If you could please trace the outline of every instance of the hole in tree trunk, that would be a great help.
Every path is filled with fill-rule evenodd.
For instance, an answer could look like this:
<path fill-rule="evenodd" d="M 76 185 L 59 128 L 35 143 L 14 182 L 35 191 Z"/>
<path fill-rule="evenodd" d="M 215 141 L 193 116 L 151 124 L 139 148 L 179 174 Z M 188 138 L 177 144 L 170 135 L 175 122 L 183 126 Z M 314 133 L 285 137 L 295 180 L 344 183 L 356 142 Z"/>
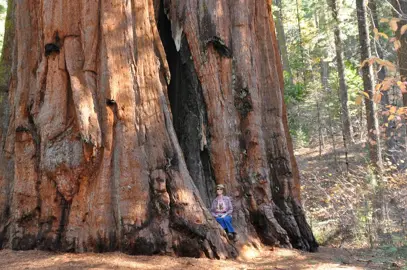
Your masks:
<path fill-rule="evenodd" d="M 172 36 L 171 27 L 171 23 L 164 12 L 163 3 L 161 2 L 158 24 L 159 33 L 164 47 L 171 74 L 171 81 L 168 87 L 168 93 L 173 119 L 173 124 L 181 147 L 183 151 L 188 170 L 196 185 L 204 202 L 209 206 L 211 201 L 215 183 L 210 162 L 209 139 L 208 141 L 206 107 L 204 102 L 201 85 L 196 73 L 187 41 L 184 35 L 182 39 L 179 53 L 176 49 Z"/>
<path fill-rule="evenodd" d="M 60 50 L 60 49 L 56 44 L 50 43 L 45 45 L 45 56 L 48 56 L 52 54 L 53 53 L 59 54 Z"/>

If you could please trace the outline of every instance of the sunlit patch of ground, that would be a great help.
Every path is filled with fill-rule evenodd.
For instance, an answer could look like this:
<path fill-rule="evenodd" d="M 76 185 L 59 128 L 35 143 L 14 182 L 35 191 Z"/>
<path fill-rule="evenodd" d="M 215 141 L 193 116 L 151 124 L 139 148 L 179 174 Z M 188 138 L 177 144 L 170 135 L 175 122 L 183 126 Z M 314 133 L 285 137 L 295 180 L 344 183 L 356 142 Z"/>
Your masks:
<path fill-rule="evenodd" d="M 0 251 L 0 268 L 13 270 L 20 269 L 59 269 L 63 270 L 74 269 L 169 269 L 173 270 L 178 269 L 203 269 L 207 270 L 218 269 L 301 269 L 307 270 L 330 269 L 383 269 L 378 265 L 370 265 L 369 260 L 358 259 L 349 252 L 341 249 L 327 248 L 322 247 L 318 253 L 309 253 L 286 249 L 278 249 L 262 251 L 258 257 L 245 260 L 217 260 L 186 258 L 176 258 L 165 256 L 132 256 L 119 253 L 106 253 L 100 254 L 88 253 L 82 254 L 60 253 L 53 253 L 41 251 L 18 251 L 4 250 Z"/>

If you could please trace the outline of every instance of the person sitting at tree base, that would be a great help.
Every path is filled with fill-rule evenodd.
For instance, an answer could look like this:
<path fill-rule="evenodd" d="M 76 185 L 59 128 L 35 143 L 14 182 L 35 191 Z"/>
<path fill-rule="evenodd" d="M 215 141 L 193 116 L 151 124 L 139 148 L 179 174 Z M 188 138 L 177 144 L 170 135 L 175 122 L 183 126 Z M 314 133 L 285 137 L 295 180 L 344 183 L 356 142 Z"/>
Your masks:
<path fill-rule="evenodd" d="M 216 219 L 216 220 L 222 227 L 226 232 L 230 240 L 236 240 L 236 233 L 232 225 L 232 216 L 233 208 L 231 200 L 228 196 L 224 196 L 224 185 L 218 184 L 216 188 L 217 197 L 213 200 L 211 208 L 211 213 Z"/>

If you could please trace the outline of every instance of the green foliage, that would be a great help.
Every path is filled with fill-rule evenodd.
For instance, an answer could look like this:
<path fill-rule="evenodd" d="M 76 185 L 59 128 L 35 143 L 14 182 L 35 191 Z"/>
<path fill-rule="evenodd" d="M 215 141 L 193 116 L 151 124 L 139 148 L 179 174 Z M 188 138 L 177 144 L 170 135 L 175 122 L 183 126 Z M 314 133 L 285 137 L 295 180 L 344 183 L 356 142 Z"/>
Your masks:
<path fill-rule="evenodd" d="M 396 241 L 389 244 L 379 246 L 377 250 L 374 251 L 376 251 L 376 255 L 374 259 L 373 258 L 373 262 L 378 263 L 380 263 L 384 265 L 390 265 L 394 267 L 391 268 L 395 269 L 393 264 L 392 262 L 395 260 L 400 261 L 407 262 L 407 240 L 406 238 L 398 237 L 393 235 L 392 237 L 391 235 L 392 241 L 393 239 Z M 397 269 L 407 269 L 407 265 L 405 265 Z"/>
<path fill-rule="evenodd" d="M 360 90 L 363 89 L 363 81 L 360 75 L 359 74 L 359 68 L 356 64 L 349 61 L 345 61 L 345 77 L 348 87 L 348 92 L 350 100 L 354 102 Z"/>
<path fill-rule="evenodd" d="M 335 136 L 340 135 L 341 115 L 338 93 L 339 83 L 336 62 L 336 56 L 333 29 L 334 23 L 331 17 L 326 1 L 310 0 L 282 0 L 283 21 L 286 38 L 288 55 L 292 78 L 286 71 L 284 75 L 285 85 L 284 99 L 287 105 L 289 117 L 290 130 L 296 145 L 302 145 L 306 142 L 313 142 L 312 138 L 316 138 L 319 131 L 317 125 L 321 125 L 326 137 L 329 130 Z M 358 68 L 360 61 L 358 39 L 358 32 L 354 1 L 350 0 L 338 1 L 340 6 L 339 17 L 345 57 L 345 77 L 349 90 L 349 102 L 351 121 L 357 123 L 360 113 L 360 106 L 355 105 L 356 96 L 363 87 Z M 326 89 L 321 84 L 322 61 L 328 63 L 328 84 Z M 297 11 L 297 1 L 300 5 Z M 319 112 L 320 118 L 316 117 Z"/>
<path fill-rule="evenodd" d="M 6 19 L 7 5 L 8 4 L 6 0 L 0 0 L 0 48 L 4 47 L 3 46 L 4 32 L 6 27 L 10 27 L 10 22 L 6 23 Z M 0 56 L 1 54 L 1 49 L 0 51 Z"/>
<path fill-rule="evenodd" d="M 309 144 L 309 134 L 310 136 L 309 130 L 303 127 L 295 127 L 295 128 L 290 130 L 290 132 L 293 137 L 295 142 L 295 146 L 298 148 L 303 147 Z"/>
<path fill-rule="evenodd" d="M 381 246 L 380 247 L 384 252 L 387 255 L 393 257 L 397 256 L 398 257 L 402 258 L 407 259 L 407 238 L 404 236 L 395 234 L 391 234 L 393 235 L 390 235 L 390 239 L 389 243 Z"/>
<path fill-rule="evenodd" d="M 303 83 L 296 83 L 294 84 L 290 82 L 290 80 L 289 76 L 286 71 L 284 74 L 285 85 L 284 92 L 284 99 L 287 105 L 293 104 L 297 102 L 301 102 L 305 100 L 307 93 Z"/>
<path fill-rule="evenodd" d="M 402 200 L 407 187 L 392 186 L 388 183 L 403 183 L 406 174 L 398 171 L 405 159 L 398 158 L 398 163 L 386 165 L 391 168 L 391 177 L 382 178 L 377 175 L 369 161 L 369 143 L 364 142 L 367 136 L 366 113 L 362 101 L 364 88 L 360 69 L 359 36 L 355 0 L 337 0 L 344 61 L 345 80 L 348 88 L 348 106 L 355 142 L 344 147 L 342 136 L 341 105 L 339 100 L 339 82 L 334 31 L 337 22 L 334 22 L 326 1 L 310 0 L 282 0 L 283 21 L 286 38 L 290 72 L 284 74 L 285 84 L 285 92 L 284 99 L 287 105 L 289 126 L 296 150 L 300 153 L 309 148 L 313 156 L 302 165 L 304 191 L 302 196 L 308 215 L 308 220 L 318 241 L 323 244 L 349 244 L 364 247 L 368 246 L 376 248 L 382 253 L 381 258 L 407 260 L 407 244 L 405 218 L 400 218 L 397 211 L 404 210 L 406 203 Z M 400 129 L 403 111 L 399 112 L 401 104 L 400 92 L 401 84 L 397 69 L 396 35 L 388 23 L 395 16 L 387 1 L 376 1 L 378 19 L 387 18 L 388 22 L 378 23 L 374 32 L 371 23 L 372 13 L 367 14 L 371 29 L 371 49 L 373 57 L 379 57 L 379 49 L 383 53 L 382 62 L 378 61 L 373 65 L 375 74 L 380 64 L 388 69 L 390 65 L 394 65 L 392 73 L 387 72 L 385 77 L 392 77 L 394 86 L 387 92 L 392 106 L 386 108 L 393 119 L 381 117 L 381 112 L 377 114 L 382 122 L 391 121 Z M 378 194 L 383 192 L 384 206 L 378 207 Z M 401 137 L 393 130 L 394 135 L 390 135 L 401 141 L 405 138 L 405 130 Z M 383 245 L 383 234 L 391 235 L 391 240 Z M 311 166 L 308 180 L 304 172 Z M 388 201 L 397 198 L 391 206 Z M 386 216 L 379 210 L 385 208 Z M 400 231 L 400 238 L 394 236 Z M 320 173 L 326 169 L 329 173 Z M 353 153 L 350 148 L 357 148 Z M 390 175 L 385 167 L 385 174 Z M 381 93 L 375 93 L 376 98 Z"/>

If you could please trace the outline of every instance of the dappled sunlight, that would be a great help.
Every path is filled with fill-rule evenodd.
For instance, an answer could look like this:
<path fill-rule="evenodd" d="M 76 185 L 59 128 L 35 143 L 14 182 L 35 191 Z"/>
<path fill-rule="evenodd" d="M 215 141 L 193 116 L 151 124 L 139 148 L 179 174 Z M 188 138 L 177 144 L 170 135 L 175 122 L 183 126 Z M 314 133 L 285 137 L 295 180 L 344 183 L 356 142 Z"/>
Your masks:
<path fill-rule="evenodd" d="M 239 254 L 239 258 L 243 260 L 248 261 L 260 256 L 260 251 L 254 247 L 250 245 L 245 245 L 240 249 Z"/>
<path fill-rule="evenodd" d="M 96 254 L 85 254 L 81 255 L 73 254 L 64 254 L 44 253 L 46 252 L 40 254 L 41 258 L 30 260 L 20 261 L 8 264 L 7 269 L 56 269 L 54 268 L 63 269 L 90 269 L 88 268 L 97 269 L 110 269 L 115 268 L 124 269 L 157 269 L 157 267 L 165 267 L 168 269 L 180 267 L 180 263 L 174 260 L 169 260 L 169 258 L 164 259 L 162 263 L 153 262 L 147 257 L 131 257 L 131 256 L 118 253 Z M 15 257 L 21 257 L 22 252 L 15 252 Z"/>
<path fill-rule="evenodd" d="M 225 269 L 298 269 L 302 270 L 327 269 L 339 269 L 354 270 L 365 269 L 366 263 L 358 261 L 343 250 L 326 248 L 322 248 L 320 252 L 314 253 L 303 252 L 296 250 L 276 248 L 272 250 L 266 248 L 259 250 L 249 246 L 245 246 L 242 251 L 245 255 L 245 260 L 241 257 L 236 260 L 215 260 L 180 257 L 176 258 L 167 256 L 132 256 L 120 253 L 105 253 L 101 254 L 89 253 L 80 254 L 62 253 L 55 253 L 39 251 L 18 251 L 4 250 L 0 251 L 0 265 L 7 265 L 7 269 L 11 270 L 24 269 L 137 269 Z M 369 269 L 381 269 L 373 265 L 369 265 Z"/>

